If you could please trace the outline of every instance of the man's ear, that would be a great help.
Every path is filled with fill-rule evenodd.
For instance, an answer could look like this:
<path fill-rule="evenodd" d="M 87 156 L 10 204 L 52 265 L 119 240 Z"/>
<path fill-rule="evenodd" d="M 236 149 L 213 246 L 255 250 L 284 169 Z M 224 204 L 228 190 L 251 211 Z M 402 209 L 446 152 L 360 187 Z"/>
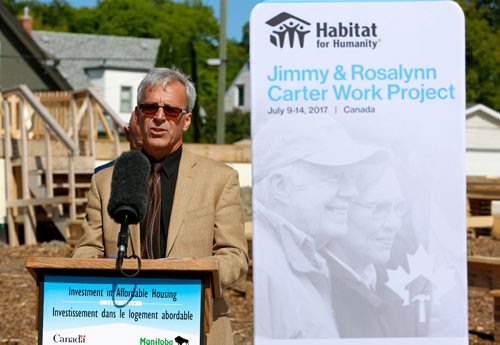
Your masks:
<path fill-rule="evenodd" d="M 190 112 L 184 115 L 185 117 L 184 121 L 183 130 L 184 132 L 188 130 L 190 126 L 192 117 L 192 113 Z"/>
<path fill-rule="evenodd" d="M 273 173 L 270 177 L 270 182 L 271 194 L 275 196 L 277 199 L 286 201 L 288 199 L 289 195 L 289 187 L 290 189 L 289 183 L 286 178 L 282 173 Z"/>

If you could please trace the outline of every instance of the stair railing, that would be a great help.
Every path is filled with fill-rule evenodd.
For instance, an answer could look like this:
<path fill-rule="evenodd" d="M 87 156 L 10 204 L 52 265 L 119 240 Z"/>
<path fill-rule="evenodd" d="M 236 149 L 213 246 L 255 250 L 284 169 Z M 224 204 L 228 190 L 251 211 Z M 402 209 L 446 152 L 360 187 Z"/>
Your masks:
<path fill-rule="evenodd" d="M 99 137 L 108 142 L 113 142 L 113 157 L 120 155 L 120 140 L 119 133 L 124 124 L 118 116 L 94 89 L 72 91 L 57 91 L 32 93 L 26 85 L 21 85 L 2 90 L 1 101 L 0 118 L 3 111 L 3 128 L 0 128 L 0 136 L 3 134 L 7 193 L 6 197 L 7 219 L 9 243 L 17 246 L 19 242 L 16 224 L 21 216 L 24 227 L 24 243 L 36 243 L 35 227 L 36 228 L 35 206 L 43 206 L 50 217 L 50 209 L 68 205 L 69 221 L 77 224 L 76 204 L 85 202 L 76 198 L 75 157 L 79 159 L 78 167 L 91 172 L 96 160 L 96 143 Z M 45 197 L 32 197 L 29 184 L 29 169 L 33 167 L 32 156 L 34 151 L 36 157 L 41 157 L 38 163 L 45 174 Z M 56 165 L 60 170 L 62 165 L 67 167 L 69 188 L 67 196 L 54 196 L 54 187 L 53 178 Z M 66 240 L 70 236 L 69 229 L 63 230 L 59 229 Z M 59 161 L 66 155 L 66 163 Z M 21 180 L 20 186 L 16 185 L 16 180 Z M 54 151 L 58 154 L 53 157 Z"/>
<path fill-rule="evenodd" d="M 77 150 L 74 155 L 87 156 L 96 159 L 96 143 L 98 139 L 99 133 L 104 134 L 104 141 L 113 142 L 114 152 L 115 157 L 120 154 L 120 138 L 119 134 L 123 127 L 124 123 L 114 111 L 93 88 L 72 91 L 65 91 L 37 92 L 36 95 L 56 120 L 64 129 L 77 145 Z M 35 129 L 33 133 L 39 133 L 40 130 Z"/>
<path fill-rule="evenodd" d="M 6 195 L 7 220 L 9 232 L 9 244 L 15 246 L 20 244 L 15 224 L 15 218 L 19 210 L 23 220 L 24 230 L 24 243 L 29 244 L 36 243 L 36 221 L 34 207 L 37 206 L 69 203 L 69 219 L 75 219 L 76 215 L 75 192 L 75 179 L 74 158 L 77 147 L 76 143 L 69 137 L 65 131 L 40 102 L 27 86 L 20 85 L 15 87 L 2 90 L 3 97 L 2 106 L 3 113 L 5 169 L 7 190 Z M 31 138 L 28 129 L 33 125 L 34 117 L 40 117 L 43 123 L 46 170 L 46 198 L 31 198 L 28 179 L 29 163 L 28 145 Z M 69 196 L 54 197 L 53 191 L 52 178 L 53 161 L 52 156 L 53 152 L 52 137 L 65 152 L 67 157 L 67 166 L 69 186 Z M 13 166 L 20 166 L 21 184 L 20 191 L 15 182 Z M 13 149 L 13 143 L 17 144 L 18 148 Z"/>

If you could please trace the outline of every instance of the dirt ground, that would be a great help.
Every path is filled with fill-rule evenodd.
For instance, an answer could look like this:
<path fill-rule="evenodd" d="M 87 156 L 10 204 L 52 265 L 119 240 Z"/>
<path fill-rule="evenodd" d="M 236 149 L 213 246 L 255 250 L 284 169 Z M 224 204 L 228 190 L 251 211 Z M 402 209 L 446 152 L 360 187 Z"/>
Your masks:
<path fill-rule="evenodd" d="M 474 287 L 469 287 L 468 300 L 469 322 L 469 337 L 471 345 L 476 344 L 481 345 L 500 344 L 500 338 L 496 342 L 492 340 L 494 332 L 494 311 L 493 298 L 487 289 Z M 477 255 L 493 257 L 500 257 L 500 240 L 494 240 L 488 236 L 480 236 L 476 238 L 468 237 L 468 255 Z M 475 335 L 476 333 L 481 336 Z"/>
<path fill-rule="evenodd" d="M 62 242 L 53 241 L 34 245 L 28 245 L 12 248 L 0 243 L 0 344 L 22 344 L 33 345 L 37 343 L 37 332 L 35 328 L 35 284 L 28 272 L 24 268 L 24 258 L 29 256 L 60 257 L 67 256 L 71 250 L 70 246 Z M 239 284 L 236 289 L 227 290 L 225 294 L 231 306 L 231 316 L 236 345 L 244 345 L 253 344 L 253 315 L 252 282 L 250 276 L 246 281 Z M 492 337 L 494 329 L 493 312 L 493 301 L 487 290 L 476 288 L 469 288 L 469 315 L 470 345 L 490 345 L 494 344 Z M 500 241 L 495 241 L 485 235 L 478 238 L 468 238 L 468 254 L 492 256 L 500 257 Z"/>

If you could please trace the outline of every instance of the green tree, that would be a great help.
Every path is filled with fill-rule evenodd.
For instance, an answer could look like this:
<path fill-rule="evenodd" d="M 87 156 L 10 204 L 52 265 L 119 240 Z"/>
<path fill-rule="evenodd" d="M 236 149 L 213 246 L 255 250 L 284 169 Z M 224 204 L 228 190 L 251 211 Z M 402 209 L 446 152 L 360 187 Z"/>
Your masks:
<path fill-rule="evenodd" d="M 471 0 L 466 2 L 462 0 L 457 0 L 464 11 L 466 20 L 466 78 L 467 102 L 474 103 L 482 103 L 496 110 L 500 110 L 500 35 L 498 31 L 500 10 L 498 4 L 493 1 Z"/>
<path fill-rule="evenodd" d="M 248 22 L 243 26 L 242 31 L 243 34 L 242 39 L 241 46 L 248 52 L 249 52 L 250 42 L 250 35 L 249 30 L 250 32 L 249 26 L 249 22 Z"/>
<path fill-rule="evenodd" d="M 215 44 L 218 32 L 217 21 L 211 8 L 196 0 L 187 1 L 180 3 L 169 1 L 125 0 L 102 0 L 94 10 L 86 10 L 79 13 L 71 28 L 72 32 L 87 32 L 92 29 L 95 34 L 160 38 L 161 40 L 156 63 L 156 67 L 161 67 L 174 65 L 193 76 L 198 85 L 199 103 L 202 105 L 216 101 L 216 80 L 216 70 L 212 70 L 200 62 L 218 55 Z M 192 139 L 197 139 L 197 134 Z"/>
<path fill-rule="evenodd" d="M 250 139 L 250 113 L 236 109 L 233 111 L 226 113 L 226 120 L 225 143 L 229 144 L 246 139 Z M 216 119 L 215 112 L 211 112 L 207 115 L 205 127 L 204 126 L 205 131 L 204 135 L 207 142 L 215 142 L 216 134 Z"/>
<path fill-rule="evenodd" d="M 47 4 L 32 0 L 23 1 L 7 0 L 3 2 L 15 16 L 21 16 L 24 11 L 24 7 L 28 7 L 30 10 L 30 15 L 34 20 L 33 28 L 36 30 L 61 31 L 68 31 L 69 23 L 74 19 L 75 11 L 65 0 L 52 0 L 52 2 Z"/>

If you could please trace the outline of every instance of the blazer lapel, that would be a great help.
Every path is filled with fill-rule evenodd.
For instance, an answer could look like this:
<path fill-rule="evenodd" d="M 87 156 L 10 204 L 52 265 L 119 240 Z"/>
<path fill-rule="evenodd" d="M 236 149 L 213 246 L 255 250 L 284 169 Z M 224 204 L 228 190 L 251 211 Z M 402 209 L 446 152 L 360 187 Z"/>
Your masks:
<path fill-rule="evenodd" d="M 167 238 L 166 255 L 168 257 L 172 249 L 189 206 L 193 193 L 192 186 L 193 170 L 192 168 L 196 163 L 195 157 L 187 151 L 183 150 L 179 166 L 178 176 L 176 185 L 175 192 Z"/>

